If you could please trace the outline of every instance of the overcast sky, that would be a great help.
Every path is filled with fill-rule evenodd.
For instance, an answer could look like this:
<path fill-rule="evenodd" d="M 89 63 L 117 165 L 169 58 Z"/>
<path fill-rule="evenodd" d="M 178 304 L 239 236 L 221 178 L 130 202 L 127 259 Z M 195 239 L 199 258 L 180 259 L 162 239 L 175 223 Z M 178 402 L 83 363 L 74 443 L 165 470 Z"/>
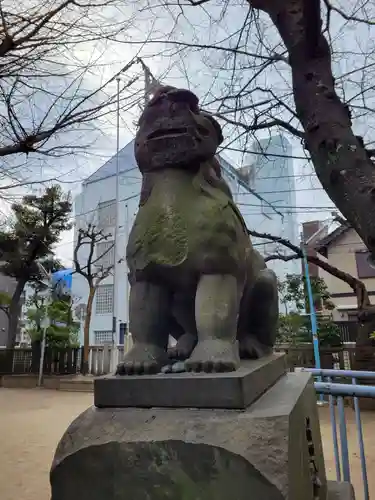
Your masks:
<path fill-rule="evenodd" d="M 196 8 L 160 7 L 161 2 L 157 0 L 144 2 L 128 2 L 124 1 L 122 9 L 106 13 L 118 20 L 122 15 L 125 21 L 134 15 L 133 27 L 115 41 L 84 46 L 76 56 L 85 61 L 95 60 L 97 65 L 85 78 L 86 83 L 93 87 L 118 70 L 139 52 L 156 77 L 164 83 L 192 88 L 197 94 L 207 110 L 226 114 L 229 118 L 247 124 L 252 124 L 256 115 L 260 122 L 279 116 L 287 122 L 291 116 L 285 107 L 279 105 L 270 110 L 267 101 L 272 102 L 271 91 L 290 108 L 294 108 L 290 84 L 290 68 L 282 61 L 267 66 L 255 77 L 261 65 L 272 54 L 284 55 L 284 50 L 276 30 L 262 13 L 249 13 L 247 2 L 237 2 L 223 12 L 222 6 L 212 3 Z M 365 24 L 345 22 L 337 15 L 331 17 L 330 34 L 335 52 L 333 57 L 334 71 L 340 94 L 356 106 L 354 110 L 356 132 L 365 136 L 366 141 L 372 141 L 373 120 L 364 107 L 373 105 L 372 81 L 375 76 L 372 66 L 375 61 L 373 29 Z M 306 153 L 298 140 L 287 134 L 288 139 L 292 142 L 294 159 L 294 171 L 299 223 L 306 220 L 325 219 L 330 216 L 332 203 L 321 187 L 309 162 L 303 159 Z M 88 176 L 116 152 L 116 117 L 114 113 L 102 122 L 103 133 L 92 138 L 92 131 L 86 133 L 85 140 L 92 144 L 88 151 L 57 161 L 53 168 L 68 172 L 71 165 L 73 185 L 65 184 L 65 189 L 71 189 L 73 196 L 79 192 L 79 180 Z M 249 151 L 255 138 L 260 139 L 280 131 L 276 129 L 238 136 L 242 129 L 226 124 L 224 130 L 226 154 L 238 168 L 246 161 L 245 150 Z M 131 112 L 121 114 L 120 147 L 132 139 L 138 109 L 133 108 Z M 71 260 L 73 233 L 66 233 L 57 248 L 58 255 L 67 263 Z M 238 107 L 253 105 L 253 109 L 238 113 L 230 112 L 233 100 L 222 102 L 222 98 L 233 94 L 244 88 L 248 90 L 237 102 Z M 360 2 L 352 0 L 343 0 L 339 3 L 348 13 L 360 7 Z M 243 53 L 225 52 L 222 47 L 239 48 Z M 192 43 L 204 45 L 204 49 L 183 46 Z M 40 165 L 41 175 L 47 175 L 47 167 Z M 359 69 L 366 64 L 371 68 L 366 72 Z M 298 128 L 298 122 L 294 118 L 293 124 Z M 366 90 L 364 100 L 360 93 Z M 176 48 L 171 42 L 180 44 Z M 142 45 L 147 39 L 150 44 Z M 111 84 L 114 92 L 116 83 Z M 130 75 L 124 74 L 124 81 Z M 37 158 L 29 161 L 41 161 Z M 358 16 L 364 12 L 359 10 Z"/>

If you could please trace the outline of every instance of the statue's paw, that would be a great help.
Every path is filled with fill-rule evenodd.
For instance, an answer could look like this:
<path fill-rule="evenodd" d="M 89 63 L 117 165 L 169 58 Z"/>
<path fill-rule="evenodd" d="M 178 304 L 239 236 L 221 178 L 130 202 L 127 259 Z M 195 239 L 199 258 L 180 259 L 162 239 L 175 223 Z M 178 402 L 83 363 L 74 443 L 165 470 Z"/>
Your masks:
<path fill-rule="evenodd" d="M 162 367 L 168 363 L 168 360 L 166 351 L 159 347 L 152 344 L 141 344 L 139 343 L 134 345 L 130 351 L 125 356 L 123 361 L 117 366 L 116 375 L 126 375 L 149 374 L 158 373 Z"/>
<path fill-rule="evenodd" d="M 238 347 L 238 343 L 230 341 L 215 339 L 210 340 L 206 340 L 198 343 L 189 359 L 185 363 L 187 371 L 198 372 L 225 372 L 234 371 L 239 368 L 240 362 Z"/>
<path fill-rule="evenodd" d="M 176 360 L 180 360 L 184 361 L 190 356 L 194 349 L 196 345 L 197 341 L 197 336 L 189 333 L 184 333 L 178 340 L 175 346 L 168 349 L 168 355 L 169 359 Z"/>
<path fill-rule="evenodd" d="M 254 335 L 248 334 L 249 335 L 244 335 L 239 338 L 239 350 L 241 359 L 256 359 L 272 354 L 272 348 L 268 346 L 261 343 Z"/>

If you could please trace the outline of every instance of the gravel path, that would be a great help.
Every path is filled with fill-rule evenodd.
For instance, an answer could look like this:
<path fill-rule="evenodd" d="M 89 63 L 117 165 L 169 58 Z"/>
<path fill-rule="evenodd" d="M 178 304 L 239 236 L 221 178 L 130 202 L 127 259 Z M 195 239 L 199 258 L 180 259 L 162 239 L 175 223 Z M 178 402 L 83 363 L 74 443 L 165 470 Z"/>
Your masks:
<path fill-rule="evenodd" d="M 92 404 L 92 394 L 62 392 L 49 390 L 11 389 L 0 388 L 0 448 L 1 452 L 0 473 L 0 500 L 13 500 L 20 498 L 27 500 L 50 500 L 49 477 L 49 469 L 57 443 L 68 425 L 76 416 Z M 370 484 L 370 496 L 375 494 L 375 413 L 363 413 L 368 472 Z M 360 465 L 357 442 L 353 411 L 348 410 L 347 419 L 353 483 L 356 489 L 357 500 L 363 500 Z M 327 473 L 331 478 L 335 478 L 331 432 L 328 408 L 320 408 L 322 434 L 325 450 Z"/>

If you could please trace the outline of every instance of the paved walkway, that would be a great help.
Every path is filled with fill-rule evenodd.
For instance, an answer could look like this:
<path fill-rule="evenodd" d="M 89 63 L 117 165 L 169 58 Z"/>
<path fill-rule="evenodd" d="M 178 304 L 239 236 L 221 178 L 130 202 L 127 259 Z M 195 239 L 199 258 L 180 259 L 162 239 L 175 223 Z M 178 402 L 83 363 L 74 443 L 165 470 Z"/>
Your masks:
<path fill-rule="evenodd" d="M 18 498 L 26 500 L 50 500 L 49 477 L 49 470 L 57 443 L 70 422 L 80 413 L 92 404 L 92 394 L 84 393 L 74 393 L 33 389 L 8 389 L 0 388 L 0 448 L 1 452 L 0 471 L 0 500 L 14 500 Z M 365 436 L 371 493 L 375 496 L 375 413 L 363 413 Z M 363 499 L 359 458 L 353 412 L 349 410 L 347 414 L 353 482 L 357 492 L 357 500 Z M 331 478 L 335 478 L 331 433 L 328 408 L 321 408 L 320 412 L 322 433 L 325 449 L 327 472 Z"/>

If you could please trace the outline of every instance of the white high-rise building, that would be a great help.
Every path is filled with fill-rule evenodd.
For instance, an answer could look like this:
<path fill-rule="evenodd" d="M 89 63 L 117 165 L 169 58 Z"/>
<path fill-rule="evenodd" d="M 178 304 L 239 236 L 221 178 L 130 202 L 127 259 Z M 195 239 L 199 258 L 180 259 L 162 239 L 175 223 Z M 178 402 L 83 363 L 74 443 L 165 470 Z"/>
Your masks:
<path fill-rule="evenodd" d="M 292 147 L 285 135 L 279 134 L 254 142 L 252 146 L 252 151 L 247 158 L 248 180 L 250 188 L 267 201 L 268 205 L 262 208 L 265 214 L 271 214 L 274 208 L 283 215 L 280 227 L 274 229 L 273 235 L 283 237 L 295 245 L 299 246 L 299 241 L 295 187 L 292 152 Z M 285 273 L 300 273 L 300 265 L 298 261 L 284 262 Z M 284 253 L 289 253 L 286 249 L 277 244 L 270 243 L 264 248 L 265 254 L 275 253 L 276 248 Z"/>
<path fill-rule="evenodd" d="M 116 154 L 82 184 L 82 191 L 75 200 L 75 242 L 77 238 L 79 228 L 91 223 L 100 227 L 109 235 L 108 240 L 99 244 L 104 248 L 96 249 L 99 255 L 113 244 L 115 234 L 117 235 L 116 256 L 116 267 L 115 294 L 113 276 L 110 276 L 101 282 L 95 296 L 90 327 L 90 344 L 122 343 L 124 329 L 119 326 L 128 323 L 128 301 L 127 268 L 125 258 L 127 239 L 137 211 L 141 186 L 141 175 L 136 164 L 134 154 L 134 140 L 119 151 L 119 174 L 117 177 L 117 156 Z M 224 177 L 228 183 L 249 229 L 255 229 L 261 232 L 274 232 L 275 228 L 280 228 L 282 223 L 280 215 L 269 207 L 266 200 L 252 191 L 241 172 L 233 167 L 227 159 L 219 154 L 218 158 L 221 164 Z M 72 294 L 83 304 L 87 304 L 88 288 L 86 281 L 81 275 L 74 273 L 72 284 Z M 87 246 L 82 248 L 78 256 L 84 268 L 89 250 Z M 283 273 L 283 262 L 274 262 L 272 267 L 280 277 Z M 106 264 L 112 265 L 115 257 L 113 250 L 106 254 Z M 118 219 L 116 222 L 116 180 L 118 184 Z M 116 331 L 113 336 L 112 325 L 114 313 L 117 314 Z M 253 244 L 261 250 L 262 243 L 253 239 Z"/>

